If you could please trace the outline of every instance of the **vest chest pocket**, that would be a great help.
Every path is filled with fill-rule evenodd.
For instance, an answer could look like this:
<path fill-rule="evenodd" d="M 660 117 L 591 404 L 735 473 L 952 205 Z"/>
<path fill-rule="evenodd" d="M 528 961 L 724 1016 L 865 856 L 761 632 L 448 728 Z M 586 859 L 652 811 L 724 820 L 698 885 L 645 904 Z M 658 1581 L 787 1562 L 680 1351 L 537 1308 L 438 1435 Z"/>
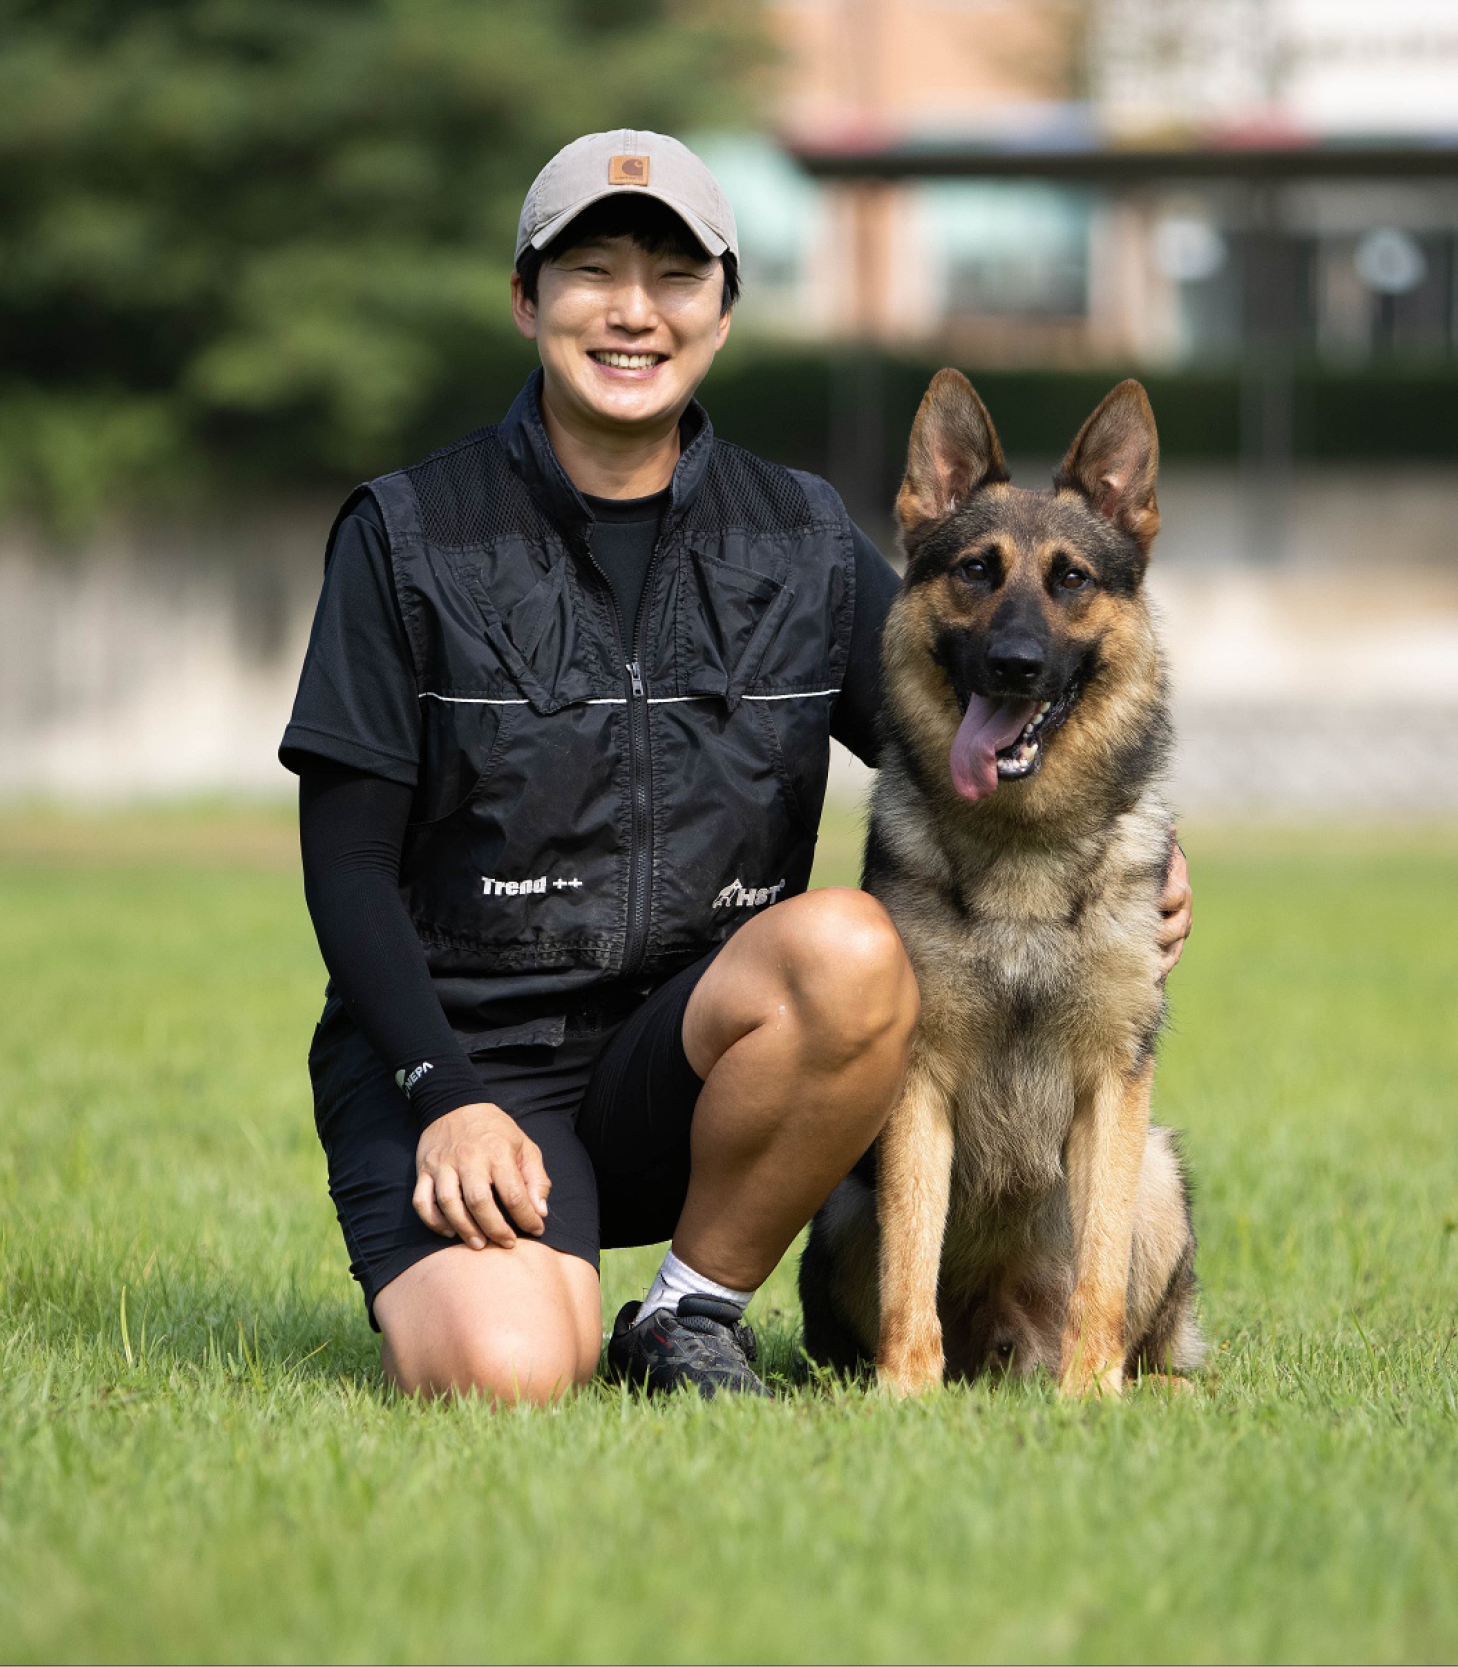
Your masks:
<path fill-rule="evenodd" d="M 505 674 L 537 711 L 545 714 L 591 697 L 604 683 L 616 684 L 620 673 L 607 656 L 589 608 L 584 618 L 585 601 L 569 556 L 559 555 L 541 578 L 516 597 L 476 560 L 462 560 L 455 575 L 479 619 L 481 632 Z M 468 639 L 463 646 L 468 659 L 479 655 L 479 648 Z M 501 571 L 515 573 L 509 563 Z"/>
<path fill-rule="evenodd" d="M 461 809 L 486 783 L 526 703 L 510 698 L 499 700 L 465 697 L 444 697 L 432 694 L 421 700 L 421 742 L 419 778 L 411 814 L 412 829 L 442 821 Z"/>
<path fill-rule="evenodd" d="M 686 693 L 722 695 L 734 708 L 757 673 L 794 600 L 794 591 L 773 576 L 695 551 L 681 578 L 688 588 L 681 598 L 672 598 L 676 629 L 672 653 Z"/>
<path fill-rule="evenodd" d="M 733 727 L 754 737 L 754 749 L 768 764 L 792 817 L 803 832 L 815 835 L 824 796 L 828 766 L 829 715 L 834 696 L 826 689 L 827 671 L 807 694 L 792 690 L 827 659 L 825 625 L 813 609 L 796 608 L 796 588 L 770 574 L 699 554 L 694 564 L 703 625 L 698 633 L 700 664 L 688 677 L 688 687 L 722 694 Z"/>
<path fill-rule="evenodd" d="M 826 693 L 763 697 L 748 696 L 745 703 L 763 734 L 791 809 L 804 832 L 813 837 L 817 834 L 827 783 L 829 759 L 829 719 L 835 695 Z"/>

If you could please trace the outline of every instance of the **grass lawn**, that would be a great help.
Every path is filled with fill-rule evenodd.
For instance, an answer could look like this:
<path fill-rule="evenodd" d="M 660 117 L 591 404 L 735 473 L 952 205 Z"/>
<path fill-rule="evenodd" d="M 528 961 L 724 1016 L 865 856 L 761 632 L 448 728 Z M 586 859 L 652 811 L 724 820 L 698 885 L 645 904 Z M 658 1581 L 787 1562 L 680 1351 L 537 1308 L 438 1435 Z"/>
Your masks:
<path fill-rule="evenodd" d="M 600 1384 L 559 1410 L 492 1415 L 471 1404 L 419 1406 L 388 1398 L 326 1195 L 303 1061 L 322 986 L 284 813 L 201 809 L 88 818 L 9 812 L 0 821 L 0 1658 L 200 1660 L 1432 1660 L 1458 1657 L 1458 1187 L 1458 837 L 1451 832 L 1311 837 L 1189 832 L 1199 911 L 1156 1086 L 1157 1115 L 1187 1131 L 1212 1366 L 1194 1396 L 1139 1390 L 1113 1405 L 1061 1405 L 1045 1387 L 955 1390 L 903 1408 L 862 1389 L 805 1381 L 791 1257 L 753 1307 L 784 1395 L 775 1404 L 639 1404 Z M 639 1291 L 656 1258 L 648 1250 L 607 1256 L 605 1310 Z M 853 879 L 855 832 L 844 819 L 827 828 L 821 879 Z"/>

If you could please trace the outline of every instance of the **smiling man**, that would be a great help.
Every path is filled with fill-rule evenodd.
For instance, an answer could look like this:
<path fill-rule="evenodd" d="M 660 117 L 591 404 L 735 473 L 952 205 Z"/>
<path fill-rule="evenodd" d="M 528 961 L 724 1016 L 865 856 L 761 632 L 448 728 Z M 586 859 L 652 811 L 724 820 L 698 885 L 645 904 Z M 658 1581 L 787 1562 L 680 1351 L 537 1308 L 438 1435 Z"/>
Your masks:
<path fill-rule="evenodd" d="M 335 522 L 318 613 L 281 758 L 299 773 L 305 890 L 331 983 L 309 1061 L 332 1196 L 391 1380 L 408 1392 L 466 1391 L 545 1402 L 590 1377 L 600 1357 L 600 1248 L 672 1240 L 650 1292 L 617 1316 L 609 1369 L 639 1386 L 762 1393 L 743 1308 L 824 1198 L 874 1139 L 892 1107 L 917 1017 L 916 981 L 881 905 L 853 888 L 807 889 L 832 735 L 873 763 L 880 627 L 899 580 L 825 483 L 718 442 L 694 393 L 728 334 L 739 274 L 734 216 L 708 169 L 675 139 L 623 129 L 578 140 L 551 159 L 526 196 L 517 241 L 511 310 L 542 362 L 502 422 L 354 493 Z M 1165 936 L 1172 965 L 1189 922 L 1182 874 L 1172 885 Z"/>

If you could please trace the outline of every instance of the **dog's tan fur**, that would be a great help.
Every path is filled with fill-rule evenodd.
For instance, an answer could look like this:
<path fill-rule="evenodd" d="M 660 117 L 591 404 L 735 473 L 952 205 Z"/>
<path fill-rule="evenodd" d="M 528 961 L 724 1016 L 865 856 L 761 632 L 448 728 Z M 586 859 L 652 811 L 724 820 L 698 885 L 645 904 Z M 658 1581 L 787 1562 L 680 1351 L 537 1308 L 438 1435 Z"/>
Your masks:
<path fill-rule="evenodd" d="M 891 911 L 918 976 L 922 1010 L 904 1092 L 877 1146 L 875 1183 L 852 1175 L 817 1216 L 800 1274 L 811 1356 L 843 1367 L 874 1358 L 882 1381 L 901 1394 L 996 1366 L 1055 1371 L 1065 1390 L 1117 1392 L 1127 1371 L 1189 1369 L 1203 1354 L 1194 1314 L 1193 1241 L 1181 1162 L 1167 1132 L 1149 1123 L 1154 1041 L 1164 1009 L 1157 950 L 1158 902 L 1174 836 L 1157 784 L 1167 731 L 1162 660 L 1140 581 L 1159 517 L 1153 489 L 1158 447 L 1143 390 L 1128 382 L 1110 395 L 1074 441 L 1050 496 L 1012 488 L 985 408 L 958 372 L 940 372 L 919 411 L 898 507 L 911 567 L 883 637 L 887 732 L 872 808 L 864 883 Z M 1094 667 L 1062 727 L 1046 743 L 1038 772 L 970 805 L 955 790 L 947 762 L 962 712 L 938 643 L 988 632 L 1000 597 L 1017 592 L 1045 609 L 1063 651 Z M 1005 582 L 984 596 L 958 576 L 962 533 L 997 548 Z M 1100 577 L 1086 595 L 1060 596 L 1056 579 L 1071 556 Z"/>

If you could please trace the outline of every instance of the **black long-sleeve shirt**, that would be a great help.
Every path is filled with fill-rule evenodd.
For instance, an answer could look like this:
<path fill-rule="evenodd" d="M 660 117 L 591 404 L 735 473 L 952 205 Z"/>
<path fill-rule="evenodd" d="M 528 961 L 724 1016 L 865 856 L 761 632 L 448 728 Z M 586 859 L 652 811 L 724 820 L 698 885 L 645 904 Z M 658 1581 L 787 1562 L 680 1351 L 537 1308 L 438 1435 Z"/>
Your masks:
<path fill-rule="evenodd" d="M 337 529 L 298 695 L 279 756 L 300 776 L 300 831 L 306 898 L 323 957 L 338 991 L 366 1039 L 403 1084 L 425 1060 L 432 1066 L 414 1084 L 409 1098 L 422 1124 L 481 1098 L 482 1088 L 434 993 L 422 945 L 398 889 L 400 858 L 414 796 L 419 745 L 419 717 L 409 650 L 395 600 L 386 534 L 372 500 L 366 499 Z M 844 682 L 832 713 L 831 734 L 867 763 L 874 763 L 881 630 L 900 579 L 868 538 L 855 528 L 856 585 L 854 619 Z M 629 501 L 587 500 L 595 516 L 594 554 L 613 588 L 625 620 L 635 615 L 667 495 Z"/>

